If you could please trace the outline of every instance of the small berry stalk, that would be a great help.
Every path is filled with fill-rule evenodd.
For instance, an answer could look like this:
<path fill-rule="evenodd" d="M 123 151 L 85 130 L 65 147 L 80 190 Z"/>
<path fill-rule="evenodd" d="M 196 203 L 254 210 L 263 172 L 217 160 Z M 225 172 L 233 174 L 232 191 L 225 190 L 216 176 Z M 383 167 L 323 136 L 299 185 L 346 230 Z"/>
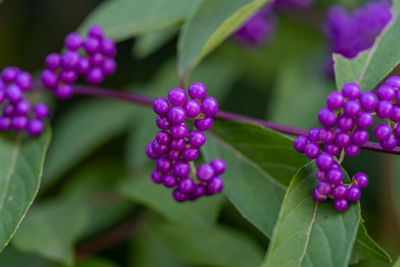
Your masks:
<path fill-rule="evenodd" d="M 203 146 L 206 142 L 206 137 L 204 132 L 211 128 L 213 124 L 213 116 L 218 112 L 218 103 L 216 99 L 212 97 L 206 97 L 207 91 L 205 86 L 200 83 L 194 83 L 188 88 L 189 100 L 187 96 L 186 91 L 180 88 L 175 88 L 170 91 L 167 98 L 158 98 L 153 101 L 153 110 L 157 114 L 156 123 L 160 130 L 153 141 L 147 145 L 146 150 L 148 157 L 155 160 L 156 169 L 151 175 L 152 180 L 157 184 L 162 184 L 168 188 L 174 188 L 172 195 L 177 202 L 183 202 L 189 200 L 195 200 L 203 196 L 217 194 L 222 191 L 224 183 L 220 176 L 225 172 L 226 166 L 224 161 L 218 158 L 213 160 L 208 164 L 201 164 L 195 169 L 194 161 L 199 158 L 199 148 Z M 190 132 L 185 121 L 191 120 L 194 124 L 194 130 Z M 197 178 L 196 183 L 194 177 L 189 177 L 192 172 Z"/>

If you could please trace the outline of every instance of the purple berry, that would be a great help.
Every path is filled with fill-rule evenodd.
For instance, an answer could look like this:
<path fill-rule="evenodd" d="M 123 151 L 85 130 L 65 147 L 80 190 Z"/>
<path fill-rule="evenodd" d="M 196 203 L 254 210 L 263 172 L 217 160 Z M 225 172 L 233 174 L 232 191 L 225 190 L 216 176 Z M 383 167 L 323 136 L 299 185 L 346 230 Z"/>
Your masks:
<path fill-rule="evenodd" d="M 62 55 L 61 60 L 61 66 L 65 69 L 74 69 L 77 67 L 80 57 L 78 53 L 73 51 L 67 51 L 66 53 Z"/>
<path fill-rule="evenodd" d="M 347 187 L 343 184 L 337 184 L 332 190 L 332 196 L 336 199 L 342 199 L 346 197 L 347 193 Z"/>
<path fill-rule="evenodd" d="M 394 88 L 388 85 L 382 85 L 378 90 L 378 94 L 377 94 L 379 99 L 382 100 L 389 100 L 389 101 L 395 98 L 396 94 L 396 92 Z"/>
<path fill-rule="evenodd" d="M 372 115 L 368 112 L 364 112 L 360 114 L 357 119 L 356 122 L 357 127 L 361 129 L 365 129 L 369 128 L 372 124 L 374 119 Z"/>
<path fill-rule="evenodd" d="M 361 95 L 360 100 L 361 107 L 366 111 L 369 111 L 374 110 L 378 102 L 378 100 L 375 94 L 371 92 L 366 92 Z"/>
<path fill-rule="evenodd" d="M 60 72 L 60 80 L 67 84 L 72 84 L 76 81 L 77 77 L 78 77 L 76 72 L 73 70 L 64 70 Z"/>
<path fill-rule="evenodd" d="M 202 99 L 206 96 L 207 92 L 207 90 L 204 84 L 200 83 L 194 83 L 189 87 L 188 92 L 189 96 L 193 99 Z"/>
<path fill-rule="evenodd" d="M 311 142 L 305 146 L 304 152 L 307 157 L 311 159 L 313 159 L 317 157 L 319 155 L 320 151 L 320 146 L 316 143 Z"/>
<path fill-rule="evenodd" d="M 171 138 L 168 132 L 166 131 L 161 131 L 156 134 L 156 139 L 158 143 L 163 145 L 167 145 L 171 142 Z"/>
<path fill-rule="evenodd" d="M 70 98 L 73 94 L 74 91 L 72 86 L 67 84 L 62 84 L 58 86 L 57 86 L 55 90 L 55 94 L 57 98 L 63 99 Z"/>
<path fill-rule="evenodd" d="M 182 179 L 179 183 L 178 186 L 179 191 L 185 194 L 190 194 L 194 191 L 195 187 L 195 184 L 192 179 L 187 177 L 187 178 Z"/>
<path fill-rule="evenodd" d="M 85 75 L 89 72 L 90 68 L 90 63 L 89 59 L 85 58 L 86 57 L 81 57 L 79 60 L 79 61 L 76 68 L 77 73 L 81 75 Z"/>
<path fill-rule="evenodd" d="M 321 129 L 319 133 L 319 140 L 323 142 L 324 143 L 330 143 L 334 141 L 335 134 L 333 130 L 331 129 Z"/>
<path fill-rule="evenodd" d="M 96 53 L 98 50 L 99 52 L 100 44 L 100 43 L 98 39 L 89 37 L 89 38 L 86 39 L 83 44 L 84 50 L 90 55 Z"/>
<path fill-rule="evenodd" d="M 381 147 L 386 150 L 390 150 L 394 149 L 397 145 L 398 142 L 396 138 L 392 137 L 389 137 L 388 139 L 381 141 L 380 142 Z"/>
<path fill-rule="evenodd" d="M 90 27 L 88 31 L 88 36 L 93 38 L 102 39 L 104 34 L 104 31 L 102 27 L 98 25 L 94 25 Z"/>
<path fill-rule="evenodd" d="M 19 102 L 22 98 L 23 97 L 23 93 L 21 89 L 16 85 L 13 84 L 8 86 L 5 92 L 5 97 L 9 99 L 10 103 L 15 103 Z"/>
<path fill-rule="evenodd" d="M 48 69 L 53 71 L 57 69 L 61 66 L 61 55 L 57 53 L 51 53 L 46 57 L 45 64 Z"/>
<path fill-rule="evenodd" d="M 317 189 L 316 187 L 313 191 L 313 195 L 314 199 L 318 202 L 322 202 L 326 201 L 327 197 L 327 196 L 320 193 Z"/>
<path fill-rule="evenodd" d="M 212 195 L 220 193 L 222 191 L 224 184 L 223 179 L 217 176 L 215 177 L 213 177 L 207 184 L 206 191 L 207 189 L 207 194 Z"/>
<path fill-rule="evenodd" d="M 174 200 L 180 203 L 187 201 L 189 198 L 189 196 L 181 192 L 179 191 L 181 190 L 175 189 L 172 194 L 173 194 L 173 198 L 176 199 Z"/>
<path fill-rule="evenodd" d="M 162 177 L 161 173 L 156 170 L 154 170 L 151 175 L 151 177 L 154 183 L 158 184 L 162 183 Z"/>
<path fill-rule="evenodd" d="M 182 124 L 180 125 L 175 125 L 170 128 L 170 136 L 174 139 L 179 139 L 187 137 L 188 133 L 188 129 L 186 125 Z"/>
<path fill-rule="evenodd" d="M 153 103 L 153 108 L 154 112 L 158 114 L 159 115 L 164 115 L 168 113 L 169 109 L 169 103 L 167 99 L 163 98 L 156 98 Z"/>
<path fill-rule="evenodd" d="M 30 120 L 27 126 L 27 130 L 29 134 L 29 135 L 33 136 L 37 136 L 41 134 L 42 133 L 44 129 L 44 125 L 42 121 L 37 119 L 34 119 Z"/>
<path fill-rule="evenodd" d="M 326 177 L 327 181 L 331 183 L 332 184 L 339 184 L 343 179 L 343 174 L 341 170 L 337 168 L 333 168 L 328 171 L 327 170 Z"/>
<path fill-rule="evenodd" d="M 17 76 L 15 81 L 17 86 L 22 90 L 24 91 L 28 91 L 31 88 L 32 84 L 32 77 L 30 73 L 26 72 L 20 72 Z"/>
<path fill-rule="evenodd" d="M 364 144 L 368 141 L 369 137 L 369 134 L 366 130 L 358 129 L 352 133 L 352 139 L 353 143 L 360 146 Z"/>
<path fill-rule="evenodd" d="M 7 117 L 0 117 L 0 131 L 7 131 L 11 129 L 11 119 Z"/>
<path fill-rule="evenodd" d="M 332 167 L 334 160 L 333 156 L 327 153 L 322 153 L 317 157 L 316 162 L 316 164 L 320 170 L 326 171 L 330 169 Z"/>
<path fill-rule="evenodd" d="M 210 163 L 210 166 L 213 168 L 215 176 L 216 175 L 220 175 L 224 173 L 226 169 L 226 165 L 224 161 L 222 159 L 216 158 L 217 159 L 213 159 Z"/>
<path fill-rule="evenodd" d="M 168 156 L 168 159 L 172 161 L 176 161 L 180 159 L 181 155 L 181 151 L 177 150 L 169 150 L 168 153 L 167 158 Z"/>
<path fill-rule="evenodd" d="M 344 113 L 349 116 L 357 116 L 361 111 L 361 106 L 358 101 L 354 100 L 348 100 L 344 105 Z"/>
<path fill-rule="evenodd" d="M 50 70 L 44 70 L 41 75 L 41 80 L 45 87 L 49 88 L 53 88 L 57 85 L 58 81 L 58 79 L 57 74 Z"/>
<path fill-rule="evenodd" d="M 214 175 L 214 171 L 212 167 L 208 164 L 200 164 L 202 165 L 198 166 L 196 175 L 199 180 L 205 182 L 209 181 Z"/>
<path fill-rule="evenodd" d="M 345 211 L 348 207 L 348 202 L 344 199 L 335 199 L 334 202 L 334 208 L 338 211 Z"/>
<path fill-rule="evenodd" d="M 306 136 L 299 136 L 295 139 L 294 143 L 294 147 L 297 152 L 302 153 L 304 152 L 305 147 L 308 143 L 308 137 Z"/>
<path fill-rule="evenodd" d="M 20 130 L 25 130 L 28 124 L 28 119 L 24 116 L 15 116 L 11 118 L 11 124 L 14 129 L 19 131 Z"/>
<path fill-rule="evenodd" d="M 334 110 L 338 110 L 339 109 L 343 106 L 344 102 L 344 98 L 342 94 L 338 92 L 335 91 L 335 92 L 330 93 L 327 98 L 327 105 L 330 109 Z"/>
<path fill-rule="evenodd" d="M 338 132 L 335 137 L 335 144 L 340 147 L 347 147 L 351 142 L 351 136 L 346 132 Z"/>
<path fill-rule="evenodd" d="M 317 188 L 318 192 L 324 195 L 328 195 L 332 192 L 331 191 L 332 188 L 330 183 L 326 181 L 323 181 L 319 182 L 316 188 Z"/>
<path fill-rule="evenodd" d="M 90 56 L 90 60 L 91 66 L 97 67 L 101 66 L 104 60 L 104 56 L 101 53 L 97 52 Z"/>
<path fill-rule="evenodd" d="M 341 147 L 338 146 L 333 143 L 328 143 L 330 144 L 325 144 L 324 146 L 324 150 L 328 153 L 334 156 L 339 154 L 341 150 Z"/>
<path fill-rule="evenodd" d="M 375 127 L 374 132 L 374 136 L 377 140 L 382 141 L 386 140 L 391 136 L 392 132 L 392 130 L 390 126 L 386 124 L 379 124 Z"/>
<path fill-rule="evenodd" d="M 173 88 L 168 94 L 168 99 L 172 105 L 179 106 L 183 105 L 185 102 L 187 98 L 186 93 L 183 89 L 179 88 Z"/>
<path fill-rule="evenodd" d="M 187 162 L 196 160 L 199 156 L 199 150 L 197 148 L 189 147 L 182 151 L 182 156 L 183 160 L 187 161 L 189 161 Z"/>
<path fill-rule="evenodd" d="M 163 173 L 165 173 L 169 172 L 172 166 L 172 164 L 170 160 L 166 157 L 161 157 L 156 160 L 156 166 L 157 170 Z"/>
<path fill-rule="evenodd" d="M 308 133 L 308 137 L 310 141 L 312 141 L 316 142 L 320 141 L 320 136 L 319 138 L 321 129 L 320 127 L 315 127 L 311 129 L 310 130 Z"/>
<path fill-rule="evenodd" d="M 361 196 L 361 191 L 359 187 L 354 185 L 353 185 L 348 188 L 346 199 L 351 202 L 355 202 L 358 201 Z"/>
<path fill-rule="evenodd" d="M 95 85 L 98 84 L 102 83 L 104 76 L 102 71 L 100 68 L 96 67 L 97 68 L 93 68 L 87 73 L 86 78 L 87 83 Z"/>
<path fill-rule="evenodd" d="M 183 123 L 186 119 L 186 115 L 185 111 L 182 107 L 178 106 L 175 106 L 171 108 L 168 113 L 169 121 L 170 119 L 171 123 L 176 125 L 179 124 Z"/>
<path fill-rule="evenodd" d="M 106 56 L 110 57 L 114 57 L 116 54 L 116 48 L 115 44 L 113 40 L 109 38 L 105 38 L 101 40 L 100 47 L 101 52 Z"/>
<path fill-rule="evenodd" d="M 348 131 L 353 129 L 354 127 L 354 121 L 352 117 L 348 116 L 343 114 L 338 118 L 337 123 L 338 128 L 343 131 Z"/>
<path fill-rule="evenodd" d="M 202 100 L 201 106 L 203 113 L 207 116 L 212 116 L 216 114 L 218 110 L 218 103 L 216 99 L 212 97 L 207 97 Z"/>
<path fill-rule="evenodd" d="M 394 130 L 394 135 L 398 138 L 400 138 L 400 124 L 397 124 L 397 125 Z"/>
<path fill-rule="evenodd" d="M 190 99 L 191 100 L 187 100 L 184 105 L 184 108 L 186 112 L 186 115 L 191 118 L 195 118 L 196 117 L 200 114 L 201 110 L 201 106 L 200 105 L 196 100 Z"/>
<path fill-rule="evenodd" d="M 205 131 L 211 128 L 213 124 L 213 119 L 210 117 L 204 117 L 206 118 L 199 119 L 195 119 L 194 124 L 197 129 L 203 131 Z"/>
<path fill-rule="evenodd" d="M 390 119 L 395 122 L 400 122 L 400 106 L 396 106 L 398 105 L 394 106 L 393 105 L 392 113 Z"/>
<path fill-rule="evenodd" d="M 359 98 L 361 94 L 361 90 L 358 84 L 349 82 L 351 83 L 346 83 L 342 88 L 342 93 L 344 97 L 348 98 L 353 100 Z"/>
<path fill-rule="evenodd" d="M 114 59 L 108 58 L 107 58 L 102 62 L 101 69 L 102 71 L 105 76 L 109 76 L 113 74 L 117 68 L 117 64 Z"/>
<path fill-rule="evenodd" d="M 14 82 L 17 76 L 20 71 L 19 68 L 11 66 L 12 67 L 7 67 L 4 69 L 3 70 L 1 74 L 1 78 L 4 83 L 7 83 Z"/>
<path fill-rule="evenodd" d="M 182 151 L 185 147 L 186 143 L 185 139 L 181 138 L 183 139 L 176 139 L 172 140 L 169 146 L 170 149 Z"/>
<path fill-rule="evenodd" d="M 204 185 L 202 184 L 195 184 L 195 187 L 193 191 L 189 196 L 190 201 L 191 200 L 194 200 L 203 196 L 206 194 L 206 189 Z"/>
<path fill-rule="evenodd" d="M 163 116 L 158 116 L 156 119 L 156 123 L 157 127 L 161 129 L 162 130 L 167 130 L 171 127 L 171 123 L 168 118 L 169 117 Z"/>
<path fill-rule="evenodd" d="M 29 114 L 31 106 L 29 101 L 25 100 L 20 100 L 15 106 L 15 110 L 17 114 L 25 116 Z"/>
<path fill-rule="evenodd" d="M 168 146 L 164 145 L 161 144 L 156 141 L 158 140 L 153 140 L 152 145 L 152 150 L 157 153 L 157 154 L 162 155 L 166 153 L 167 153 L 168 149 Z"/>
<path fill-rule="evenodd" d="M 319 180 L 323 180 L 325 177 L 325 172 L 320 170 L 318 170 L 315 175 L 315 177 Z"/>
<path fill-rule="evenodd" d="M 393 76 L 389 77 L 386 81 L 385 84 L 393 87 L 399 89 L 400 87 L 400 77 L 398 76 Z"/>
<path fill-rule="evenodd" d="M 318 116 L 319 122 L 326 127 L 331 127 L 335 125 L 336 123 L 336 116 L 334 112 L 329 109 L 330 108 L 325 107 L 320 110 Z"/>
<path fill-rule="evenodd" d="M 68 34 L 65 40 L 65 47 L 70 50 L 74 51 L 78 50 L 81 46 L 83 41 L 81 36 L 77 33 L 73 32 L 69 34 Z"/>
<path fill-rule="evenodd" d="M 159 155 L 155 152 L 153 151 L 152 146 L 152 142 L 150 142 L 146 147 L 146 153 L 149 158 L 154 159 L 158 159 L 159 157 Z"/>
<path fill-rule="evenodd" d="M 204 145 L 206 141 L 206 137 L 204 133 L 200 131 L 196 130 L 198 131 L 194 131 L 189 134 L 189 143 L 194 147 L 200 147 Z"/>
<path fill-rule="evenodd" d="M 178 182 L 176 178 L 171 174 L 166 174 L 162 177 L 162 181 L 165 187 L 170 188 L 172 188 L 176 186 Z"/>
<path fill-rule="evenodd" d="M 354 180 L 356 184 L 360 189 L 365 188 L 367 187 L 369 182 L 368 177 L 365 173 L 359 172 L 354 175 Z"/>
<path fill-rule="evenodd" d="M 8 104 L 4 106 L 3 111 L 3 116 L 9 117 L 13 116 L 15 112 L 15 108 L 13 104 Z"/>
<path fill-rule="evenodd" d="M 376 111 L 377 116 L 382 119 L 386 119 L 391 117 L 392 109 L 393 111 L 393 106 L 391 102 L 386 100 L 382 100 L 377 104 Z"/>
<path fill-rule="evenodd" d="M 191 169 L 188 163 L 183 161 L 178 161 L 173 165 L 172 169 L 173 173 L 176 177 L 183 178 L 188 176 L 190 172 Z"/>
<path fill-rule="evenodd" d="M 351 144 L 344 149 L 346 155 L 352 157 L 357 156 L 360 152 L 360 147 L 358 145 L 354 144 Z"/>

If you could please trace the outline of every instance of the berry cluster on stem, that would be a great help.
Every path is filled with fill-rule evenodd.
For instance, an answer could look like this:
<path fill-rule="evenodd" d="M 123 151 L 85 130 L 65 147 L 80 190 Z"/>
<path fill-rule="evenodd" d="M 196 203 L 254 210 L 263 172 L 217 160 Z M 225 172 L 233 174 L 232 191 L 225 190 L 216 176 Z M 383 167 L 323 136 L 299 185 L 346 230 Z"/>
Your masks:
<path fill-rule="evenodd" d="M 218 103 L 216 99 L 212 97 L 206 97 L 207 91 L 205 86 L 200 83 L 194 83 L 188 88 L 189 100 L 187 96 L 186 91 L 180 88 L 171 89 L 168 95 L 168 99 L 164 98 L 158 98 L 153 101 L 153 110 L 158 116 L 156 119 L 156 124 L 160 130 L 156 135 L 155 139 L 147 145 L 146 150 L 148 157 L 155 160 L 156 169 L 151 175 L 152 180 L 158 184 L 162 184 L 168 188 L 174 188 L 172 195 L 177 202 L 183 202 L 189 200 L 195 200 L 203 196 L 217 194 L 222 191 L 224 183 L 220 176 L 225 172 L 226 166 L 224 161 L 217 158 L 212 160 L 209 164 L 205 163 L 200 165 L 196 168 L 193 162 L 199 158 L 199 148 L 203 146 L 206 142 L 206 137 L 204 132 L 211 128 L 213 124 L 213 116 L 218 112 Z M 191 120 L 194 125 L 194 129 L 190 132 L 186 120 Z M 191 174 L 197 177 L 197 182 L 193 181 L 195 177 L 190 177 Z"/>
<path fill-rule="evenodd" d="M 334 199 L 334 206 L 337 211 L 347 210 L 348 202 L 357 202 L 361 195 L 361 189 L 368 185 L 368 178 L 366 174 L 362 173 L 355 174 L 351 184 L 343 184 L 343 173 L 339 166 L 345 155 L 352 157 L 357 156 L 360 152 L 360 147 L 370 139 L 368 130 L 374 122 L 374 115 L 385 122 L 377 125 L 372 132 L 374 136 L 384 150 L 394 150 L 400 143 L 400 76 L 392 76 L 378 89 L 377 94 L 370 92 L 361 93 L 360 87 L 355 83 L 346 83 L 343 87 L 341 92 L 332 92 L 327 98 L 327 106 L 319 111 L 318 118 L 323 127 L 316 127 L 311 129 L 308 134 L 297 137 L 294 143 L 294 147 L 298 152 L 303 153 L 310 159 L 315 159 L 319 170 L 316 174 L 316 178 L 320 181 L 313 192 L 314 199 L 320 202 L 324 201 L 329 197 Z M 339 160 L 333 158 L 340 155 Z"/>

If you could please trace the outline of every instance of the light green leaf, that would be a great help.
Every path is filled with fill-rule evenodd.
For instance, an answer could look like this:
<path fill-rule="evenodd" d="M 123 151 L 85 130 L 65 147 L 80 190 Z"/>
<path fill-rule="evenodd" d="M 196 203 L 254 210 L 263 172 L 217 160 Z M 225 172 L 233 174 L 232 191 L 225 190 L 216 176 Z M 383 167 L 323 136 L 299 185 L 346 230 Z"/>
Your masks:
<path fill-rule="evenodd" d="M 253 14 L 259 9 L 269 2 L 267 0 L 203 0 L 194 11 L 188 20 L 182 28 L 178 42 L 178 66 L 179 76 L 184 79 L 186 78 L 193 67 L 202 59 L 219 45 L 247 20 Z"/>
<path fill-rule="evenodd" d="M 174 27 L 165 29 L 144 34 L 145 35 L 138 36 L 136 40 L 132 50 L 133 54 L 139 58 L 144 58 L 150 55 L 155 52 L 164 45 L 168 42 L 175 36 L 178 31 L 178 29 Z"/>
<path fill-rule="evenodd" d="M 43 170 L 43 166 L 46 153 L 50 140 L 51 134 L 48 128 L 40 137 L 27 139 L 24 138 L 20 135 L 7 135 L 1 134 L 0 139 L 0 233 L 0 251 L 6 246 L 14 234 L 32 203 L 38 191 Z"/>
<path fill-rule="evenodd" d="M 74 251 L 74 245 L 80 235 L 84 229 L 89 218 L 86 207 L 79 202 L 63 198 L 43 202 L 32 208 L 27 217 L 22 223 L 13 240 L 14 246 L 23 251 L 36 253 L 40 255 L 54 260 L 70 266 L 73 264 L 75 256 Z"/>
<path fill-rule="evenodd" d="M 400 0 L 395 0 L 393 12 L 394 18 L 391 23 L 377 38 L 373 47 L 367 51 L 361 53 L 354 59 L 349 60 L 339 55 L 334 55 L 336 81 L 338 90 L 341 90 L 342 86 L 347 82 L 355 82 L 359 83 L 363 91 L 370 91 L 394 69 L 400 62 L 400 48 L 397 44 L 397 42 L 400 38 L 400 20 L 399 16 L 400 12 Z"/>
<path fill-rule="evenodd" d="M 255 241 L 239 231 L 235 231 L 227 227 L 217 226 L 210 229 L 204 229 L 191 226 L 185 226 L 169 224 L 161 224 L 151 227 L 151 231 L 161 239 L 166 245 L 170 249 L 180 256 L 181 259 L 189 263 L 201 266 L 251 267 L 258 267 L 262 261 L 262 257 L 263 251 Z"/>
<path fill-rule="evenodd" d="M 356 264 L 361 260 L 373 257 L 384 261 L 390 263 L 391 259 L 389 255 L 369 236 L 365 227 L 363 223 L 361 223 L 358 229 L 356 241 L 355 241 L 351 257 L 350 264 Z"/>
<path fill-rule="evenodd" d="M 279 218 L 275 226 L 272 238 L 263 267 L 274 266 L 346 266 L 350 259 L 352 246 L 355 240 L 360 219 L 360 211 L 359 204 L 350 204 L 349 208 L 344 212 L 338 212 L 334 209 L 331 201 L 323 203 L 319 203 L 314 200 L 312 196 L 312 191 L 318 182 L 315 178 L 315 174 L 317 169 L 314 163 L 310 163 L 301 169 L 293 179 L 288 188 L 280 211 Z M 345 179 L 349 181 L 349 178 L 346 172 Z"/>
<path fill-rule="evenodd" d="M 305 157 L 294 150 L 292 140 L 280 134 L 255 124 L 216 121 L 212 129 L 212 134 L 207 135 L 207 142 L 203 150 L 205 156 L 208 161 L 218 157 L 224 159 L 228 167 L 225 174 L 223 176 L 225 185 L 224 192 L 239 211 L 246 218 L 265 234 L 267 237 L 271 237 L 272 231 L 278 215 L 280 207 L 286 188 L 291 179 L 300 167 L 304 165 L 307 161 Z"/>
<path fill-rule="evenodd" d="M 393 266 L 394 267 L 400 267 L 400 254 L 398 258 L 396 261 Z"/>
<path fill-rule="evenodd" d="M 137 35 L 166 28 L 178 24 L 184 20 L 192 7 L 196 5 L 197 0 L 167 0 L 108 0 L 99 5 L 86 19 L 79 28 L 79 32 L 84 33 L 91 25 L 96 24 L 101 25 L 105 30 L 106 35 L 116 41 L 120 41 L 125 40 Z"/>
<path fill-rule="evenodd" d="M 70 168 L 105 142 L 122 133 L 131 118 L 140 117 L 140 114 L 145 108 L 127 103 L 121 102 L 97 100 L 85 101 L 77 105 L 72 107 L 59 118 L 55 126 L 54 140 L 51 147 L 50 146 L 48 161 L 46 161 L 43 183 L 46 186 L 53 182 Z"/>
<path fill-rule="evenodd" d="M 150 176 L 152 169 L 146 168 L 140 172 L 137 171 L 128 179 L 122 182 L 119 188 L 121 193 L 128 198 L 136 202 L 141 203 L 160 213 L 172 222 L 185 225 L 194 225 L 200 227 L 207 228 L 214 224 L 223 199 L 221 196 L 215 196 L 211 198 L 205 198 L 199 199 L 194 202 L 177 203 L 172 196 L 172 190 L 166 188 L 162 185 L 158 185 L 153 183 Z"/>

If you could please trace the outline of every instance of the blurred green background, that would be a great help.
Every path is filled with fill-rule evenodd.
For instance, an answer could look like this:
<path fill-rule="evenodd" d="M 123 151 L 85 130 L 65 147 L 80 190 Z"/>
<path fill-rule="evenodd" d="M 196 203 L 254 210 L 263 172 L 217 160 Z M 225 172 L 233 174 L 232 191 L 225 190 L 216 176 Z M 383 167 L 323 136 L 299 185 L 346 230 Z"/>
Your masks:
<path fill-rule="evenodd" d="M 37 225 L 46 225 L 47 232 L 28 237 L 18 231 L 14 240 L 0 255 L 0 266 L 146 266 L 215 266 L 256 266 L 264 255 L 268 241 L 258 230 L 245 220 L 223 196 L 180 208 L 167 200 L 164 207 L 159 201 L 170 196 L 167 191 L 143 182 L 149 176 L 152 164 L 145 156 L 144 148 L 155 133 L 154 118 L 151 109 L 118 102 L 75 97 L 70 100 L 55 103 L 49 98 L 52 109 L 53 140 L 48 154 L 41 188 L 30 212 L 21 227 L 26 231 Z M 359 6 L 363 1 L 318 1 L 311 11 L 297 13 L 280 14 L 275 39 L 269 44 L 256 49 L 246 49 L 228 39 L 200 64 L 190 77 L 190 81 L 200 81 L 206 84 L 210 92 L 220 101 L 222 109 L 283 124 L 304 128 L 317 125 L 317 111 L 325 105 L 324 99 L 335 87 L 334 81 L 324 71 L 329 49 L 321 30 L 325 9 L 332 4 L 341 4 L 351 7 Z M 16 65 L 37 75 L 43 67 L 44 59 L 47 54 L 61 50 L 65 35 L 77 29 L 86 16 L 102 1 L 94 0 L 79 1 L 75 0 L 5 0 L 0 6 L 0 67 Z M 350 174 L 362 170 L 370 176 L 370 183 L 361 200 L 362 214 L 370 235 L 396 259 L 400 251 L 400 178 L 399 157 L 364 151 L 356 159 L 347 158 L 343 164 Z M 104 87 L 133 91 L 151 96 L 165 96 L 169 89 L 178 86 L 175 62 L 177 30 L 173 28 L 165 33 L 151 53 L 146 50 L 151 48 L 143 36 L 118 43 L 118 69 L 115 75 L 105 80 Z M 207 238 L 210 232 L 194 225 L 208 222 L 188 220 L 178 227 L 175 223 L 182 223 L 187 218 L 195 218 L 193 209 L 206 218 L 216 218 L 221 228 L 216 235 L 215 247 L 210 247 Z M 380 261 L 360 261 L 359 266 L 387 266 Z M 232 257 L 236 250 L 247 253 L 242 260 Z M 217 251 L 225 247 L 231 247 L 226 251 Z"/>

